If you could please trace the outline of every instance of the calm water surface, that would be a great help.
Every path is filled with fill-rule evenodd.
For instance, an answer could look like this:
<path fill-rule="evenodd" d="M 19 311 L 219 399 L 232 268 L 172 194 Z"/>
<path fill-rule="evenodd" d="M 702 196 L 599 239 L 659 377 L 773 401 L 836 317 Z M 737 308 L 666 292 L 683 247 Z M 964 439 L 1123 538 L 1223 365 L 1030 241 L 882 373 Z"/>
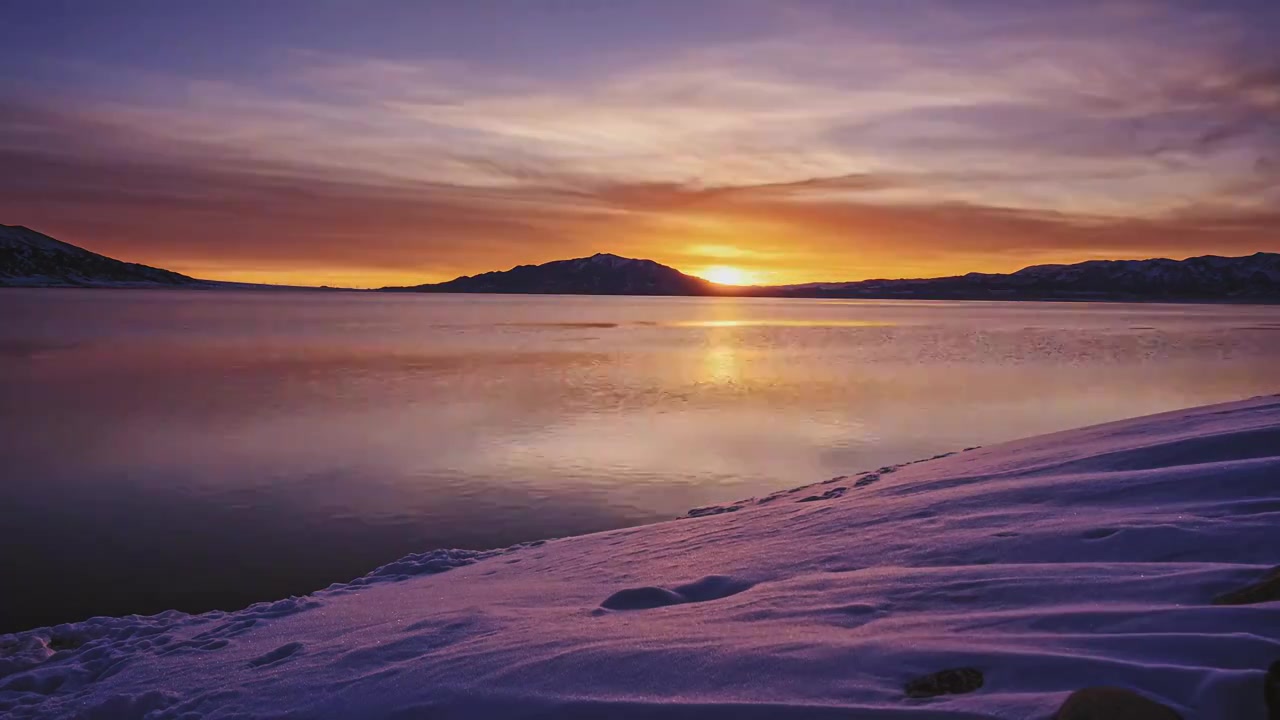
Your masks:
<path fill-rule="evenodd" d="M 108 614 L 236 607 L 345 581 L 406 553 L 437 547 L 491 547 L 666 519 L 688 509 L 970 446 L 1141 414 L 1280 391 L 1280 308 L 1248 306 L 910 302 L 142 291 L 0 290 L 0 573 L 0 631 Z"/>

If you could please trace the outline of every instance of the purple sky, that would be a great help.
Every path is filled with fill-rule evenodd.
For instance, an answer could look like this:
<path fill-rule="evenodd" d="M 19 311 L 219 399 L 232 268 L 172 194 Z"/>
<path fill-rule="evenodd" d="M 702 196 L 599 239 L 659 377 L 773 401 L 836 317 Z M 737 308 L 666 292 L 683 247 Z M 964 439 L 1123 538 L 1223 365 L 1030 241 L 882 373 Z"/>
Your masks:
<path fill-rule="evenodd" d="M 729 264 L 759 281 L 782 282 L 1014 269 L 1040 261 L 1280 251 L 1280 2 L 891 0 L 782 2 L 770 0 L 623 3 L 601 0 L 501 2 L 227 1 L 212 3 L 45 1 L 0 4 L 0 162 L 0 223 L 24 224 L 103 253 L 214 278 L 363 285 L 424 281 L 599 251 L 649 257 L 695 272 Z"/>

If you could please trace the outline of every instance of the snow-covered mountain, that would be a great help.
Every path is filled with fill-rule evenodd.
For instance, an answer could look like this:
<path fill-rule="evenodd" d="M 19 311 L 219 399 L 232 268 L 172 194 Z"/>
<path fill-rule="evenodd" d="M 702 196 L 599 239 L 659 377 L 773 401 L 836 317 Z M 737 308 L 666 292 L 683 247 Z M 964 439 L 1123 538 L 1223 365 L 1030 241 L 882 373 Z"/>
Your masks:
<path fill-rule="evenodd" d="M 200 286 L 205 282 L 181 274 L 140 264 L 125 262 L 101 255 L 61 241 L 22 226 L 0 225 L 0 286 L 55 287 L 138 287 L 161 286 Z"/>
<path fill-rule="evenodd" d="M 394 291 L 472 293 L 588 294 L 595 295 L 705 295 L 725 294 L 715 284 L 650 260 L 626 258 L 604 252 L 593 256 L 545 263 L 540 265 L 520 265 L 509 270 L 460 277 L 448 282 L 401 288 L 385 288 Z"/>

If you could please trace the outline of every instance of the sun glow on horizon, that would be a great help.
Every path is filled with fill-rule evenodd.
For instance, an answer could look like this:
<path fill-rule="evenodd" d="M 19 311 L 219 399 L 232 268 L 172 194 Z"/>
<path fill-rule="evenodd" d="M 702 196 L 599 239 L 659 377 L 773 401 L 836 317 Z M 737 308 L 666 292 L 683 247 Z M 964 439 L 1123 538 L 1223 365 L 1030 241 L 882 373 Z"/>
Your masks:
<path fill-rule="evenodd" d="M 697 275 L 716 284 L 727 285 L 749 285 L 758 283 L 758 279 L 755 274 L 733 266 L 712 266 L 702 269 Z"/>

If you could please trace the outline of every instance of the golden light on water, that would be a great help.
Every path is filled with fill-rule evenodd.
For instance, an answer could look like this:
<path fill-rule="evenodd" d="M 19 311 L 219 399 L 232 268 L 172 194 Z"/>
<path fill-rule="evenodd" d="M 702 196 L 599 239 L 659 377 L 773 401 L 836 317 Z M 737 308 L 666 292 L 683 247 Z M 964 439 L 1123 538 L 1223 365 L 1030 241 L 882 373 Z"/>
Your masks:
<path fill-rule="evenodd" d="M 735 383 L 740 380 L 740 367 L 737 348 L 730 342 L 724 341 L 712 343 L 703 355 L 703 380 L 716 385 L 721 385 Z"/>
<path fill-rule="evenodd" d="M 762 318 L 756 319 L 744 318 L 742 319 L 718 319 L 678 321 L 669 324 L 678 327 L 731 328 L 764 327 L 810 327 L 815 328 L 832 327 L 889 327 L 897 324 L 889 322 L 846 319 L 792 319 Z"/>

